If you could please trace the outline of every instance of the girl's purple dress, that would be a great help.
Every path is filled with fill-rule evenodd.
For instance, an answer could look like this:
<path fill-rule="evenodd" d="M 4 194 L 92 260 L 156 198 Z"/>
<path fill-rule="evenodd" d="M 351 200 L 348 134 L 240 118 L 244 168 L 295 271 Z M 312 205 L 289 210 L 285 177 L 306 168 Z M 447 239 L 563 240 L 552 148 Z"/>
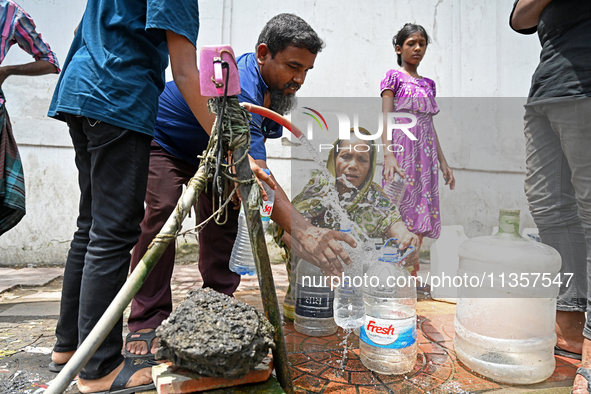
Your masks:
<path fill-rule="evenodd" d="M 408 130 L 418 139 L 414 142 L 400 130 L 394 129 L 391 143 L 402 145 L 404 150 L 394 155 L 406 175 L 408 186 L 399 208 L 400 213 L 408 229 L 415 234 L 421 234 L 425 237 L 438 238 L 441 230 L 441 223 L 439 205 L 438 180 L 438 164 L 437 149 L 432 116 L 438 113 L 439 109 L 434 98 L 436 94 L 435 82 L 427 78 L 417 79 L 397 70 L 389 70 L 381 83 L 381 91 L 390 90 L 394 93 L 394 105 L 393 112 L 409 112 L 416 116 L 418 124 Z M 397 123 L 409 123 L 411 119 L 397 119 Z"/>

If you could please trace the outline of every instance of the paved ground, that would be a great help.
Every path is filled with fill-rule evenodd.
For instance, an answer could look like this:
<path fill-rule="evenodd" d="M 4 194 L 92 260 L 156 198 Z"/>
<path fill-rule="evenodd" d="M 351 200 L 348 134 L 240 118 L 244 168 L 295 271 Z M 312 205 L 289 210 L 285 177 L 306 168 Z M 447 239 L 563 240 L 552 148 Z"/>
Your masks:
<path fill-rule="evenodd" d="M 385 376 L 372 373 L 361 364 L 358 357 L 358 338 L 354 335 L 348 338 L 350 350 L 346 355 L 345 367 L 341 368 L 344 335 L 342 331 L 331 337 L 318 338 L 308 337 L 295 331 L 291 322 L 285 324 L 284 329 L 294 385 L 298 393 L 479 393 L 535 393 L 539 394 L 568 393 L 578 364 L 568 358 L 556 357 L 557 366 L 554 374 L 543 383 L 527 386 L 512 386 L 499 384 L 476 375 L 465 369 L 455 356 L 452 341 L 454 335 L 453 322 L 456 305 L 430 300 L 427 289 L 419 290 L 418 316 L 418 334 L 419 352 L 414 370 L 405 376 Z M 54 330 L 58 313 L 62 268 L 31 268 L 16 270 L 0 268 L 0 352 L 0 393 L 31 393 L 40 394 L 55 375 L 47 371 L 46 367 L 50 359 L 49 353 L 54 343 Z M 196 265 L 176 265 L 173 280 L 173 301 L 177 305 L 191 288 L 199 288 L 202 282 Z M 245 277 L 235 297 L 262 310 L 262 305 L 256 277 Z M 284 266 L 280 264 L 272 264 L 278 297 L 281 303 L 287 287 L 287 278 Z M 79 393 L 74 384 L 67 393 Z M 424 265 L 422 271 L 429 268 Z"/>

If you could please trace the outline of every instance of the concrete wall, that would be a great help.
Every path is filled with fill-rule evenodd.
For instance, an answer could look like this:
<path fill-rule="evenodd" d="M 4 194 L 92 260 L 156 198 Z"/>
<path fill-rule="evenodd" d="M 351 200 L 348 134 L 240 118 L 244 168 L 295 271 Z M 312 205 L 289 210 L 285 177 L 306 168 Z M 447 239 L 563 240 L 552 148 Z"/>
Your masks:
<path fill-rule="evenodd" d="M 270 17 L 281 12 L 294 12 L 309 22 L 326 42 L 326 48 L 318 57 L 316 63 L 299 95 L 303 97 L 375 97 L 379 95 L 379 83 L 386 70 L 397 67 L 391 41 L 392 36 L 406 21 L 422 24 L 433 38 L 419 72 L 435 80 L 438 88 L 438 97 L 522 97 L 527 94 L 530 78 L 537 63 L 539 46 L 536 36 L 520 36 L 509 29 L 507 21 L 513 0 L 480 1 L 460 0 L 426 0 L 421 2 L 406 0 L 375 0 L 370 3 L 350 0 L 302 1 L 238 0 L 201 0 L 201 27 L 198 45 L 230 43 L 237 54 L 253 50 L 259 32 Z M 14 130 L 24 164 L 27 190 L 27 214 L 19 225 L 0 237 L 0 265 L 43 263 L 63 263 L 75 226 L 78 199 L 77 178 L 69 136 L 65 124 L 45 117 L 57 75 L 38 77 L 11 77 L 3 85 Z M 523 191 L 524 163 L 522 123 L 518 114 L 505 121 L 495 115 L 502 100 L 484 107 L 494 119 L 486 130 L 447 126 L 445 107 L 436 120 L 441 143 L 458 180 L 457 191 L 442 190 L 441 207 L 444 224 L 465 224 L 469 237 L 488 233 L 497 220 L 498 208 L 517 207 L 527 211 Z M 20 0 L 19 4 L 32 15 L 40 32 L 57 54 L 60 62 L 64 61 L 76 26 L 82 15 L 86 2 L 82 0 Z M 290 136 L 268 143 L 269 165 L 290 194 Z M 30 61 L 30 57 L 14 46 L 3 64 L 16 64 Z M 524 212 L 523 224 L 531 226 L 531 218 Z"/>

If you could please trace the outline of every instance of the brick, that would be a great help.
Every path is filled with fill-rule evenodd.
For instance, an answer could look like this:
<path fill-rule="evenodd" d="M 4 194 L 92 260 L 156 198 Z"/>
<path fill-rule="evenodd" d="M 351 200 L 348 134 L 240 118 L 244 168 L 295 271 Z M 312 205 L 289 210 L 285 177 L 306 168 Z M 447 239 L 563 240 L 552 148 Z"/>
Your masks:
<path fill-rule="evenodd" d="M 261 364 L 248 374 L 242 378 L 238 379 L 231 379 L 211 377 L 204 377 L 184 369 L 175 369 L 169 364 L 163 364 L 153 367 L 152 372 L 152 377 L 157 389 L 158 394 L 174 394 L 191 393 L 215 389 L 238 386 L 245 384 L 262 382 L 267 380 L 270 376 L 273 369 L 273 361 L 269 358 L 265 358 Z"/>

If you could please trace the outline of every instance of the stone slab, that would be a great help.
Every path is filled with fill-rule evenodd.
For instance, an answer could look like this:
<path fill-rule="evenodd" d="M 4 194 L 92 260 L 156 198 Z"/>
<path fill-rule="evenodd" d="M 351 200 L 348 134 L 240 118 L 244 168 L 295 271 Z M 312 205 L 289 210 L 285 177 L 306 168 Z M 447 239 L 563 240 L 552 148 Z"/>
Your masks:
<path fill-rule="evenodd" d="M 55 316 L 59 315 L 60 306 L 60 302 L 32 302 L 30 303 L 23 303 L 15 304 L 9 308 L 1 312 L 0 311 L 0 316 Z"/>
<path fill-rule="evenodd" d="M 62 268 L 28 268 L 18 269 L 0 268 L 0 292 L 8 290 L 16 286 L 42 286 L 63 275 L 64 269 Z"/>
<path fill-rule="evenodd" d="M 158 394 L 176 394 L 200 392 L 208 390 L 219 389 L 266 381 L 270 376 L 273 369 L 273 363 L 271 358 L 267 357 L 251 372 L 242 378 L 238 379 L 229 379 L 214 377 L 206 377 L 198 375 L 193 372 L 183 369 L 179 369 L 169 364 L 163 364 L 153 367 L 152 372 L 152 376 L 155 383 Z"/>
<path fill-rule="evenodd" d="M 57 291 L 52 292 L 40 292 L 33 294 L 26 295 L 18 298 L 19 302 L 44 302 L 55 301 L 59 302 L 61 299 L 61 292 Z"/>

